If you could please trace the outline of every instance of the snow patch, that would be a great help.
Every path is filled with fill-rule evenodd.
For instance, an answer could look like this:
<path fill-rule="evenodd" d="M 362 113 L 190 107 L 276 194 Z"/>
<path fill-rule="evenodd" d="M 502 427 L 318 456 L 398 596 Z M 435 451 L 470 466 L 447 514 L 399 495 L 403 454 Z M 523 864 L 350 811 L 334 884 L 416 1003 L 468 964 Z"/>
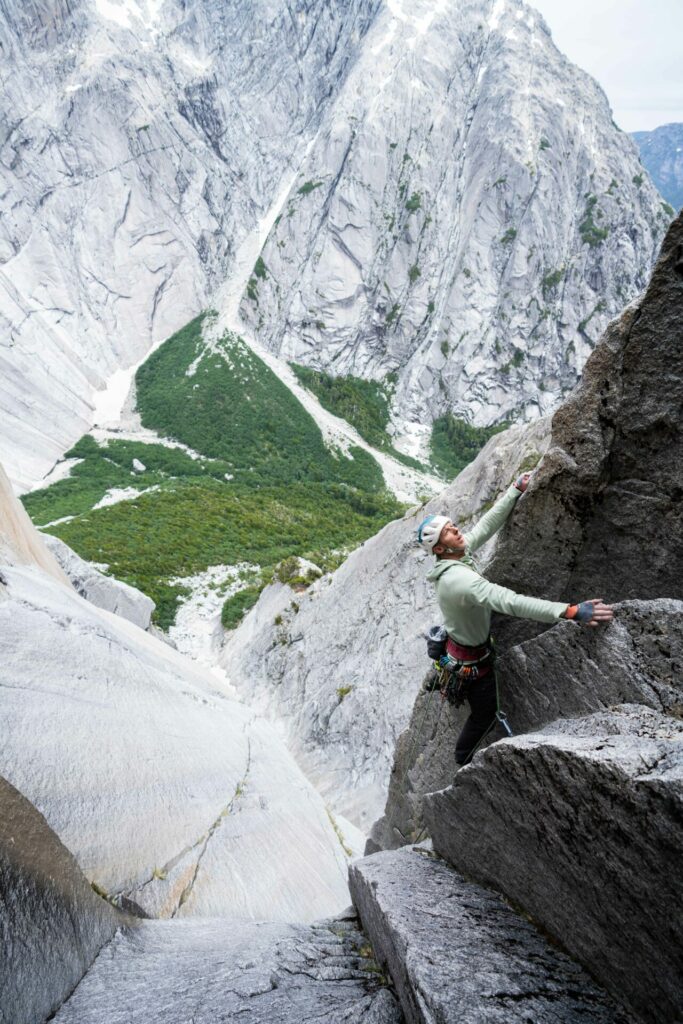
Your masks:
<path fill-rule="evenodd" d="M 127 488 L 111 488 L 105 494 L 92 508 L 93 511 L 101 508 L 110 506 L 121 502 L 135 499 L 144 494 L 160 490 L 159 485 L 155 485 L 148 488 L 140 489 L 131 487 Z"/>
<path fill-rule="evenodd" d="M 43 530 L 64 523 L 72 521 L 76 517 L 68 515 L 70 516 L 62 517 L 44 524 L 39 527 L 38 528 Z"/>

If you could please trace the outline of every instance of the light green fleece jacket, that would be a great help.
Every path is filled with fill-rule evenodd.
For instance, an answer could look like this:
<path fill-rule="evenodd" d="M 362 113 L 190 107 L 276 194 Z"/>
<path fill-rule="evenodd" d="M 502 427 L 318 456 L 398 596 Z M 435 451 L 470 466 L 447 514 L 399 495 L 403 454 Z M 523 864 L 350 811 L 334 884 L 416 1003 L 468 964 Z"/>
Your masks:
<path fill-rule="evenodd" d="M 441 559 L 428 573 L 427 578 L 435 583 L 437 598 L 448 634 L 457 642 L 469 646 L 481 645 L 489 636 L 491 612 L 495 611 L 514 616 L 549 623 L 557 621 L 566 610 L 567 603 L 553 602 L 518 594 L 510 589 L 491 583 L 479 571 L 471 555 L 502 527 L 513 510 L 521 493 L 513 484 L 501 499 L 483 516 L 469 533 L 463 534 L 466 544 L 465 554 L 459 559 Z"/>

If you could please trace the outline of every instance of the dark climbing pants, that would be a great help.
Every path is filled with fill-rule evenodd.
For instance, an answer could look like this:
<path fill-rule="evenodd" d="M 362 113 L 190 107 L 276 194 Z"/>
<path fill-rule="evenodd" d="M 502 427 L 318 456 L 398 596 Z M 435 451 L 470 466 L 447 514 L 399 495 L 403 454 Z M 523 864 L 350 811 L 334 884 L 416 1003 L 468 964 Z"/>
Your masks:
<path fill-rule="evenodd" d="M 477 745 L 496 723 L 496 713 L 497 707 L 495 673 L 491 671 L 485 676 L 472 682 L 468 687 L 467 698 L 471 711 L 456 742 L 455 758 L 458 765 L 464 765 L 470 760 Z"/>

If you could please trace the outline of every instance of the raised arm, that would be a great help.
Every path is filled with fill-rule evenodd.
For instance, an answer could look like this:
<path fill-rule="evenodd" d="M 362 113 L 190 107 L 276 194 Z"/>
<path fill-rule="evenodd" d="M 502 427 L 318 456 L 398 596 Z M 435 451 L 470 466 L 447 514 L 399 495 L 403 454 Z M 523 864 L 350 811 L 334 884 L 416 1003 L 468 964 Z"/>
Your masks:
<path fill-rule="evenodd" d="M 464 537 L 468 551 L 475 551 L 480 547 L 501 528 L 509 517 L 523 491 L 514 483 L 488 512 L 487 511 L 469 532 L 464 533 Z"/>

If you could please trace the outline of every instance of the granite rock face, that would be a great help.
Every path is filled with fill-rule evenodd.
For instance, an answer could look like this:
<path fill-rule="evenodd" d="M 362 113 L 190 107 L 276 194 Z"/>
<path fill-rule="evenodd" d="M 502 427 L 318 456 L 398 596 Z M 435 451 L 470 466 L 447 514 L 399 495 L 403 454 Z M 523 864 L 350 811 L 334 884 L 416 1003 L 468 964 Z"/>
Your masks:
<path fill-rule="evenodd" d="M 257 710 L 280 723 L 290 750 L 322 793 L 344 815 L 366 831 L 383 810 L 396 740 L 408 723 L 417 692 L 428 664 L 423 634 L 438 618 L 432 587 L 425 580 L 428 558 L 415 542 L 416 527 L 426 514 L 447 512 L 462 523 L 472 519 L 516 477 L 521 466 L 535 464 L 548 444 L 548 423 L 544 420 L 496 434 L 475 459 L 440 496 L 392 523 L 350 555 L 346 562 L 331 576 L 324 577 L 300 595 L 279 584 L 266 589 L 255 607 L 227 641 L 221 661 L 241 697 Z M 481 551 L 482 563 L 491 555 L 491 545 Z"/>
<path fill-rule="evenodd" d="M 73 990 L 100 950 L 113 936 L 117 928 L 125 919 L 92 891 L 73 857 L 60 841 L 37 810 L 5 779 L 0 778 L 0 977 L 0 1019 L 8 1024 L 36 1024 L 49 1016 Z"/>
<path fill-rule="evenodd" d="M 498 1021 L 540 1024 L 627 1023 L 628 1018 L 573 960 L 549 944 L 529 922 L 512 910 L 500 896 L 465 880 L 440 860 L 417 848 L 376 854 L 350 866 L 351 891 L 364 928 L 372 942 L 378 961 L 390 971 L 408 1024 L 490 1024 Z"/>
<path fill-rule="evenodd" d="M 0 682 L 3 686 L 1 770 L 34 803 L 76 857 L 83 872 L 110 894 L 130 895 L 150 912 L 173 916 L 191 914 L 311 921 L 346 905 L 346 858 L 322 800 L 301 772 L 271 726 L 221 692 L 219 684 L 173 650 L 126 621 L 97 608 L 57 584 L 48 584 L 33 571 L 3 568 L 6 599 L 0 603 Z M 240 841 L 241 830 L 254 832 Z M 213 857 L 217 846 L 224 856 Z"/>
<path fill-rule="evenodd" d="M 425 815 L 437 851 L 459 870 L 505 894 L 555 937 L 642 1020 L 665 1024 L 679 1020 L 683 997 L 680 968 L 683 933 L 678 909 L 683 883 L 683 722 L 638 705 L 622 705 L 581 719 L 558 722 L 540 732 L 503 741 L 487 749 L 456 776 L 454 786 L 425 798 Z"/>
<path fill-rule="evenodd" d="M 609 329 L 586 364 L 581 383 L 553 417 L 551 444 L 485 568 L 487 578 L 520 592 L 567 602 L 599 596 L 617 604 L 616 621 L 606 629 L 586 630 L 567 622 L 549 628 L 536 623 L 494 615 L 493 628 L 498 655 L 497 668 L 502 704 L 516 732 L 536 728 L 560 716 L 582 715 L 617 703 L 634 701 L 667 713 L 680 715 L 681 695 L 683 564 L 683 520 L 681 513 L 683 446 L 681 439 L 683 400 L 683 214 L 671 225 L 647 290 Z M 398 743 L 386 815 L 372 830 L 373 846 L 393 846 L 422 834 L 421 799 L 425 793 L 449 783 L 455 736 L 467 712 L 437 716 L 435 708 L 423 710 L 430 701 L 438 707 L 438 697 L 419 696 L 407 735 Z"/>
<path fill-rule="evenodd" d="M 385 986 L 365 940 L 351 919 L 336 919 L 308 927 L 264 923 L 239 926 L 223 921 L 143 922 L 133 935 L 121 934 L 107 947 L 82 983 L 54 1018 L 57 1024 L 205 1024 L 236 1021 L 253 1024 L 403 1024 L 395 998 Z"/>
<path fill-rule="evenodd" d="M 144 630 L 149 628 L 155 605 L 149 597 L 130 585 L 102 573 L 92 564 L 81 558 L 60 539 L 49 534 L 43 534 L 44 542 L 66 574 L 77 592 L 90 603 L 127 619 Z"/>
<path fill-rule="evenodd" d="M 520 0 L 394 0 L 381 6 L 334 104 L 329 108 L 262 252 L 262 268 L 243 297 L 241 312 L 263 343 L 288 359 L 332 372 L 381 380 L 395 372 L 394 423 L 400 447 L 419 455 L 435 418 L 450 410 L 478 424 L 535 417 L 552 411 L 571 386 L 608 321 L 645 286 L 669 218 L 640 163 L 634 142 L 614 125 L 607 100 L 597 83 L 561 56 L 541 15 Z"/>
<path fill-rule="evenodd" d="M 683 596 L 683 472 L 683 213 L 669 229 L 650 282 L 642 297 L 611 325 L 585 366 L 581 383 L 553 417 L 551 445 L 489 568 L 488 574 L 495 582 L 554 600 L 601 596 L 610 601 Z M 521 634 L 508 626 L 498 630 L 499 641 L 508 644 Z"/>
<path fill-rule="evenodd" d="M 304 0 L 293 5 L 277 0 L 224 4 L 214 0 L 113 3 L 4 1 L 0 8 L 0 40 L 3 68 L 3 105 L 8 114 L 0 136 L 0 190 L 4 199 L 0 234 L 0 416 L 3 425 L 0 456 L 14 482 L 24 487 L 40 479 L 55 461 L 92 424 L 95 392 L 117 371 L 130 366 L 209 305 L 212 292 L 233 270 L 237 247 L 274 201 L 284 178 L 289 180 L 317 129 L 325 107 L 333 101 L 379 4 L 377 0 L 353 0 L 343 5 Z"/>
<path fill-rule="evenodd" d="M 622 703 L 637 703 L 683 718 L 683 601 L 664 599 L 647 601 L 626 601 L 615 605 L 615 620 L 607 629 L 588 630 L 563 622 L 537 637 L 511 648 L 500 662 L 499 679 L 507 710 L 518 731 L 534 728 L 562 717 L 574 717 Z"/>

